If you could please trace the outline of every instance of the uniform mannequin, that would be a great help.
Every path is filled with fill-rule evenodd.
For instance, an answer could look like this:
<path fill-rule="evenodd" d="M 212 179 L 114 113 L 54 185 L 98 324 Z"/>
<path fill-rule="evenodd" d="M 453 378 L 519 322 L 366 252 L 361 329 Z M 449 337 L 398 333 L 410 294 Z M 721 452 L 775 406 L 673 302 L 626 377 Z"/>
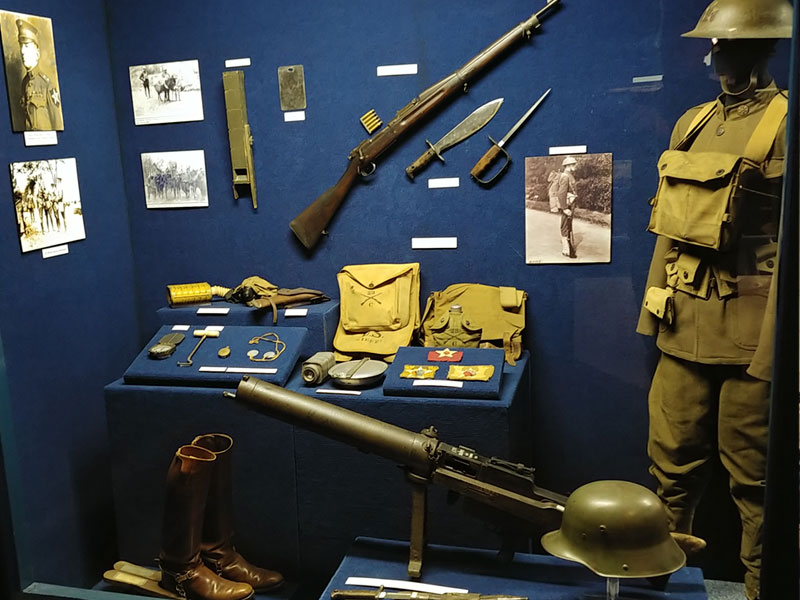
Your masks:
<path fill-rule="evenodd" d="M 787 0 L 713 0 L 694 29 L 684 36 L 711 39 L 713 64 L 723 90 L 716 102 L 691 108 L 676 122 L 669 149 L 658 162 L 662 176 L 676 163 L 712 173 L 725 157 L 754 156 L 752 178 L 729 186 L 742 192 L 737 210 L 727 210 L 716 228 L 731 232 L 715 248 L 687 222 L 676 228 L 658 221 L 667 206 L 659 188 L 650 229 L 659 234 L 649 272 L 645 300 L 636 331 L 656 337 L 662 354 L 652 381 L 649 397 L 650 424 L 648 446 L 652 473 L 658 481 L 658 495 L 667 508 L 676 538 L 689 553 L 705 544 L 691 535 L 693 516 L 708 477 L 711 457 L 717 452 L 730 477 L 730 492 L 742 519 L 741 559 L 745 569 L 745 584 L 748 600 L 755 600 L 759 593 L 764 491 L 773 336 L 778 213 L 785 146 L 786 93 L 776 88 L 766 66 L 777 38 L 791 37 L 792 9 Z M 693 181 L 686 182 L 686 206 L 709 202 L 702 183 L 692 191 Z M 680 198 L 670 200 L 680 209 Z"/>

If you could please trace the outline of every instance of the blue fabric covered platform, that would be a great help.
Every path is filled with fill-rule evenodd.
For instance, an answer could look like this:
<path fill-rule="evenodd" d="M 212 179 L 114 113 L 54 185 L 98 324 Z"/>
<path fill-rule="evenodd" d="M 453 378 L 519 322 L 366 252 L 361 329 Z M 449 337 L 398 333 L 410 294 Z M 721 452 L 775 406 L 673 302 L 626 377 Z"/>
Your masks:
<path fill-rule="evenodd" d="M 418 347 L 400 347 L 392 364 L 386 371 L 383 388 L 386 395 L 403 396 L 496 399 L 500 397 L 504 358 L 504 351 L 497 349 L 463 348 L 454 348 L 455 351 L 464 352 L 460 362 L 428 361 L 428 354 L 444 348 Z M 447 381 L 448 368 L 452 365 L 464 366 L 473 365 L 490 365 L 495 369 L 489 381 L 461 381 L 461 387 L 448 387 L 431 385 L 430 382 Z M 400 376 L 407 364 L 414 365 L 439 367 L 432 380 L 403 378 Z"/>
<path fill-rule="evenodd" d="M 238 304 L 233 304 L 219 301 L 215 302 L 174 307 L 162 307 L 156 310 L 158 321 L 164 325 L 176 324 L 205 325 L 285 327 L 304 327 L 309 331 L 308 341 L 300 356 L 305 357 L 317 352 L 332 348 L 333 338 L 339 321 L 339 300 L 331 300 L 323 303 L 287 309 L 280 308 L 277 312 L 277 323 L 273 324 L 272 310 L 258 309 Z"/>
<path fill-rule="evenodd" d="M 532 600 L 580 600 L 586 595 L 605 597 L 605 580 L 581 565 L 547 555 L 517 554 L 510 564 L 501 564 L 493 551 L 434 545 L 428 547 L 423 560 L 421 582 L 468 589 L 472 593 L 526 596 Z M 408 543 L 381 539 L 358 537 L 330 581 L 320 600 L 329 600 L 332 589 L 349 589 L 344 580 L 351 576 L 360 576 L 407 580 Z M 696 568 L 685 567 L 671 575 L 664 591 L 655 590 L 645 579 L 620 580 L 620 598 L 634 598 L 638 600 L 707 600 L 702 571 Z"/>
<path fill-rule="evenodd" d="M 153 359 L 148 356 L 148 349 L 155 344 L 165 335 L 172 332 L 174 326 L 167 325 L 160 328 L 133 361 L 125 372 L 123 377 L 126 383 L 151 385 L 218 386 L 236 387 L 243 374 L 253 374 L 266 381 L 282 386 L 289 378 L 300 356 L 308 331 L 303 327 L 223 326 L 219 337 L 205 339 L 193 356 L 191 366 L 180 367 L 177 362 L 186 360 L 201 338 L 193 336 L 193 332 L 203 327 L 192 327 L 182 332 L 186 337 L 171 356 L 165 359 Z M 250 340 L 268 332 L 275 333 L 285 344 L 285 350 L 273 361 L 251 361 L 247 355 L 247 351 L 258 350 L 261 357 L 265 351 L 274 351 L 276 345 L 268 341 L 260 341 L 256 344 L 249 344 Z M 231 351 L 229 358 L 220 358 L 216 353 L 226 345 Z"/>

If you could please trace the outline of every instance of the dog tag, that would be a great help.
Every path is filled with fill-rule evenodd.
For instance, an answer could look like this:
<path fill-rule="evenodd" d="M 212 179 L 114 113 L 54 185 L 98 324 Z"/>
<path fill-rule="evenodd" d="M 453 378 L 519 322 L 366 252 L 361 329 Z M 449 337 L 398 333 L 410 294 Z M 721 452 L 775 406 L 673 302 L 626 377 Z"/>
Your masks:
<path fill-rule="evenodd" d="M 304 69 L 302 65 L 278 66 L 278 77 L 281 111 L 293 111 L 306 109 L 306 97 L 304 77 Z"/>

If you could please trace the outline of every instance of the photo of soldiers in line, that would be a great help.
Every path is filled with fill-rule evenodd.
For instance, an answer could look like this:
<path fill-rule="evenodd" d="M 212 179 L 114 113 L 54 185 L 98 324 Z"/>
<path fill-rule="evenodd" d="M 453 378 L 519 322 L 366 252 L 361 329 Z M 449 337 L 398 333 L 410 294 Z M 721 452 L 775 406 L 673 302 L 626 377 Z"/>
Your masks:
<path fill-rule="evenodd" d="M 12 191 L 22 252 L 37 250 L 86 238 L 85 233 L 77 177 L 76 162 L 74 158 L 62 159 L 11 163 L 10 167 L 12 184 Z"/>
<path fill-rule="evenodd" d="M 6 11 L 0 11 L 0 26 L 13 131 L 60 131 L 64 129 L 60 94 L 57 73 L 51 19 Z"/>
<path fill-rule="evenodd" d="M 611 262 L 611 236 L 612 154 L 598 154 L 533 157 L 526 157 L 525 186 L 526 242 L 526 264 L 578 263 L 594 263 Z"/>
<path fill-rule="evenodd" d="M 208 206 L 208 197 L 204 154 L 203 150 L 145 153 L 141 155 L 146 204 L 147 208 L 187 208 Z"/>
<path fill-rule="evenodd" d="M 199 64 L 197 60 L 184 61 L 133 66 L 129 67 L 129 73 L 135 124 L 141 125 L 203 120 L 203 113 L 201 89 L 199 75 Z"/>

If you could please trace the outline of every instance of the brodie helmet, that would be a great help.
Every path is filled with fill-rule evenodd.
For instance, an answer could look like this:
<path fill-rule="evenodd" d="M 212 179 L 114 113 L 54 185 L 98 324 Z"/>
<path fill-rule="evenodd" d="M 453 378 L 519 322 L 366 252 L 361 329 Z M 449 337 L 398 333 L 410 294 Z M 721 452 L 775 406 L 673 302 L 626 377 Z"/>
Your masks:
<path fill-rule="evenodd" d="M 670 535 L 667 512 L 659 499 L 651 490 L 632 482 L 603 479 L 581 486 L 570 495 L 566 504 L 560 529 L 545 534 L 540 541 L 546 551 L 558 557 L 583 564 L 600 576 L 620 578 L 651 577 L 669 574 L 681 568 L 686 562 L 686 556 Z"/>
<path fill-rule="evenodd" d="M 562 162 L 562 166 L 565 166 L 577 164 L 577 160 L 573 157 L 572 156 L 568 156 L 564 158 Z"/>
<path fill-rule="evenodd" d="M 713 0 L 704 11 L 694 29 L 681 35 L 681 37 L 731 39 L 767 39 L 792 38 L 793 11 L 791 3 L 787 0 Z"/>

